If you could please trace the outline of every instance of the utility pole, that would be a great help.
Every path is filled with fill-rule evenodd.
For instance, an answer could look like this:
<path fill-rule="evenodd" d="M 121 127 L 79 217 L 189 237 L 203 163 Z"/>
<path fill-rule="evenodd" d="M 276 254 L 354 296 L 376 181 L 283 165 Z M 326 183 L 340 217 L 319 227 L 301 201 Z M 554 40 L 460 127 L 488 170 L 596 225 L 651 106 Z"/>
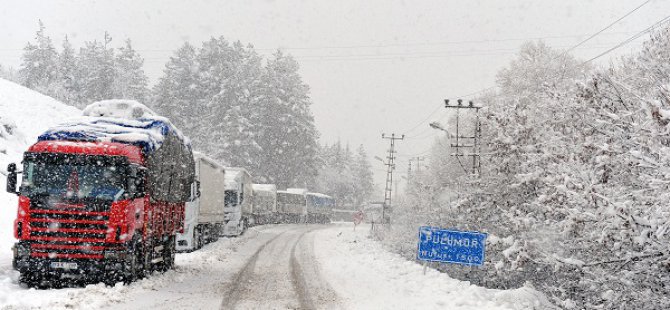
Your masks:
<path fill-rule="evenodd" d="M 455 149 L 455 153 L 452 153 L 451 156 L 455 156 L 457 160 L 466 173 L 470 173 L 474 175 L 480 175 L 481 171 L 481 162 L 480 158 L 481 150 L 481 124 L 479 116 L 479 110 L 482 107 L 474 105 L 472 101 L 469 101 L 467 105 L 463 104 L 463 99 L 458 99 L 456 105 L 450 105 L 449 99 L 445 99 L 445 108 L 456 109 L 456 129 L 455 142 L 449 145 Z M 464 135 L 460 127 L 460 109 L 474 109 L 475 113 L 475 122 L 472 134 Z M 461 161 L 460 157 L 471 157 L 472 163 L 471 172 L 466 168 Z M 470 153 L 465 153 L 463 149 L 469 149 Z"/>
<path fill-rule="evenodd" d="M 386 220 L 385 215 L 385 211 L 387 207 L 391 207 L 391 200 L 393 188 L 393 171 L 395 168 L 394 159 L 395 161 L 395 140 L 404 140 L 404 134 L 398 137 L 393 133 L 389 136 L 382 134 L 382 139 L 390 140 L 390 147 L 388 151 L 387 162 L 383 164 L 387 165 L 387 175 L 386 179 L 385 190 L 384 203 L 382 207 L 382 224 L 385 224 Z"/>
<path fill-rule="evenodd" d="M 417 173 L 418 175 L 421 171 L 421 162 L 425 160 L 425 157 L 419 156 L 418 155 L 415 159 L 417 163 Z"/>
<path fill-rule="evenodd" d="M 407 188 L 409 188 L 410 184 L 410 182 L 412 174 L 412 164 L 413 158 L 411 158 L 408 160 L 408 164 L 407 181 Z"/>

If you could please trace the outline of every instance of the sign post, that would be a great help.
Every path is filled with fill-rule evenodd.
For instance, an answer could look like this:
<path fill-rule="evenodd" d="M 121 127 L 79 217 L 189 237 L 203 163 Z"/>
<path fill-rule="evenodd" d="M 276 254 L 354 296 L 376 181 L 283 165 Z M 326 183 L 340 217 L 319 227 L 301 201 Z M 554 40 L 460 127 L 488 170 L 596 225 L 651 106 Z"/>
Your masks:
<path fill-rule="evenodd" d="M 419 230 L 419 235 L 417 259 L 427 261 L 479 266 L 483 265 L 485 256 L 485 245 L 487 233 L 448 230 L 435 227 L 422 226 Z"/>
<path fill-rule="evenodd" d="M 364 217 L 364 213 L 361 211 L 357 211 L 353 216 L 354 230 L 355 230 L 357 225 L 358 225 L 363 221 Z"/>

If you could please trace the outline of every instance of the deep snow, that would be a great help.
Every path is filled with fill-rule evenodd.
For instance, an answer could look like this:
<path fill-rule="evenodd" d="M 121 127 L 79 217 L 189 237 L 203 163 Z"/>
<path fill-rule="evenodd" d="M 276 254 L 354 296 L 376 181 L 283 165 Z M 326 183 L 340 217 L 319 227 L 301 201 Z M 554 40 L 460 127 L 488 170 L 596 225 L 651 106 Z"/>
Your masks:
<path fill-rule="evenodd" d="M 553 307 L 542 294 L 529 287 L 525 287 L 513 290 L 499 290 L 482 288 L 463 281 L 450 278 L 447 274 L 428 268 L 424 274 L 422 265 L 417 262 L 407 260 L 399 255 L 384 250 L 379 242 L 374 241 L 370 236 L 370 225 L 360 225 L 353 231 L 353 224 L 342 224 L 316 232 L 315 252 L 322 269 L 323 275 L 342 298 L 346 309 L 549 309 Z"/>
<path fill-rule="evenodd" d="M 369 226 L 360 224 L 354 232 L 352 223 L 340 223 L 322 227 L 311 232 L 314 251 L 315 264 L 322 280 L 326 281 L 337 295 L 337 304 L 315 304 L 317 309 L 542 309 L 552 309 L 544 296 L 531 288 L 522 288 L 514 290 L 495 290 L 478 287 L 462 281 L 451 279 L 448 275 L 429 269 L 424 276 L 422 265 L 386 251 L 369 237 Z M 197 252 L 177 254 L 176 269 L 162 274 L 155 274 L 150 277 L 126 286 L 118 284 L 114 287 L 106 287 L 101 284 L 90 285 L 84 288 L 71 288 L 42 291 L 31 289 L 27 290 L 16 285 L 16 275 L 0 280 L 0 308 L 23 309 L 89 309 L 93 308 L 128 309 L 219 309 L 229 285 L 259 247 L 283 233 L 303 229 L 304 225 L 266 225 L 252 228 L 240 238 L 226 238 L 208 245 Z M 267 299 L 267 308 L 284 309 L 281 305 Z"/>

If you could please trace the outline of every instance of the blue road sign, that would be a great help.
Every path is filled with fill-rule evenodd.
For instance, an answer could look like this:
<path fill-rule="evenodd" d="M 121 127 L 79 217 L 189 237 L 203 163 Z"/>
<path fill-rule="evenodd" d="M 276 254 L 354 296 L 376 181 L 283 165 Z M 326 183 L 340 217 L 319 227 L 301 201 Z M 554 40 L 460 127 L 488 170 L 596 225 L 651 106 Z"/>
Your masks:
<path fill-rule="evenodd" d="M 486 233 L 458 231 L 441 229 L 441 228 L 422 226 L 419 230 L 419 237 L 417 258 L 420 260 L 452 263 L 481 266 L 484 262 Z"/>

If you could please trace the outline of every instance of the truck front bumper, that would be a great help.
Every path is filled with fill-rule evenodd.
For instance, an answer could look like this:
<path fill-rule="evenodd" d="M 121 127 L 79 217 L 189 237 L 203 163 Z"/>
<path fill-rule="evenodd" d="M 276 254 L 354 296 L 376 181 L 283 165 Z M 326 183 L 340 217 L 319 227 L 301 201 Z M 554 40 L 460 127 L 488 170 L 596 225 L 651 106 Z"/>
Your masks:
<path fill-rule="evenodd" d="M 111 272 L 124 270 L 127 261 L 133 257 L 126 251 L 105 251 L 104 255 L 105 259 L 87 259 L 53 258 L 32 257 L 30 254 L 30 245 L 25 243 L 20 242 L 13 245 L 13 268 L 21 273 L 37 273 L 43 275 L 60 275 L 65 274 L 85 276 L 90 276 L 103 275 Z"/>

